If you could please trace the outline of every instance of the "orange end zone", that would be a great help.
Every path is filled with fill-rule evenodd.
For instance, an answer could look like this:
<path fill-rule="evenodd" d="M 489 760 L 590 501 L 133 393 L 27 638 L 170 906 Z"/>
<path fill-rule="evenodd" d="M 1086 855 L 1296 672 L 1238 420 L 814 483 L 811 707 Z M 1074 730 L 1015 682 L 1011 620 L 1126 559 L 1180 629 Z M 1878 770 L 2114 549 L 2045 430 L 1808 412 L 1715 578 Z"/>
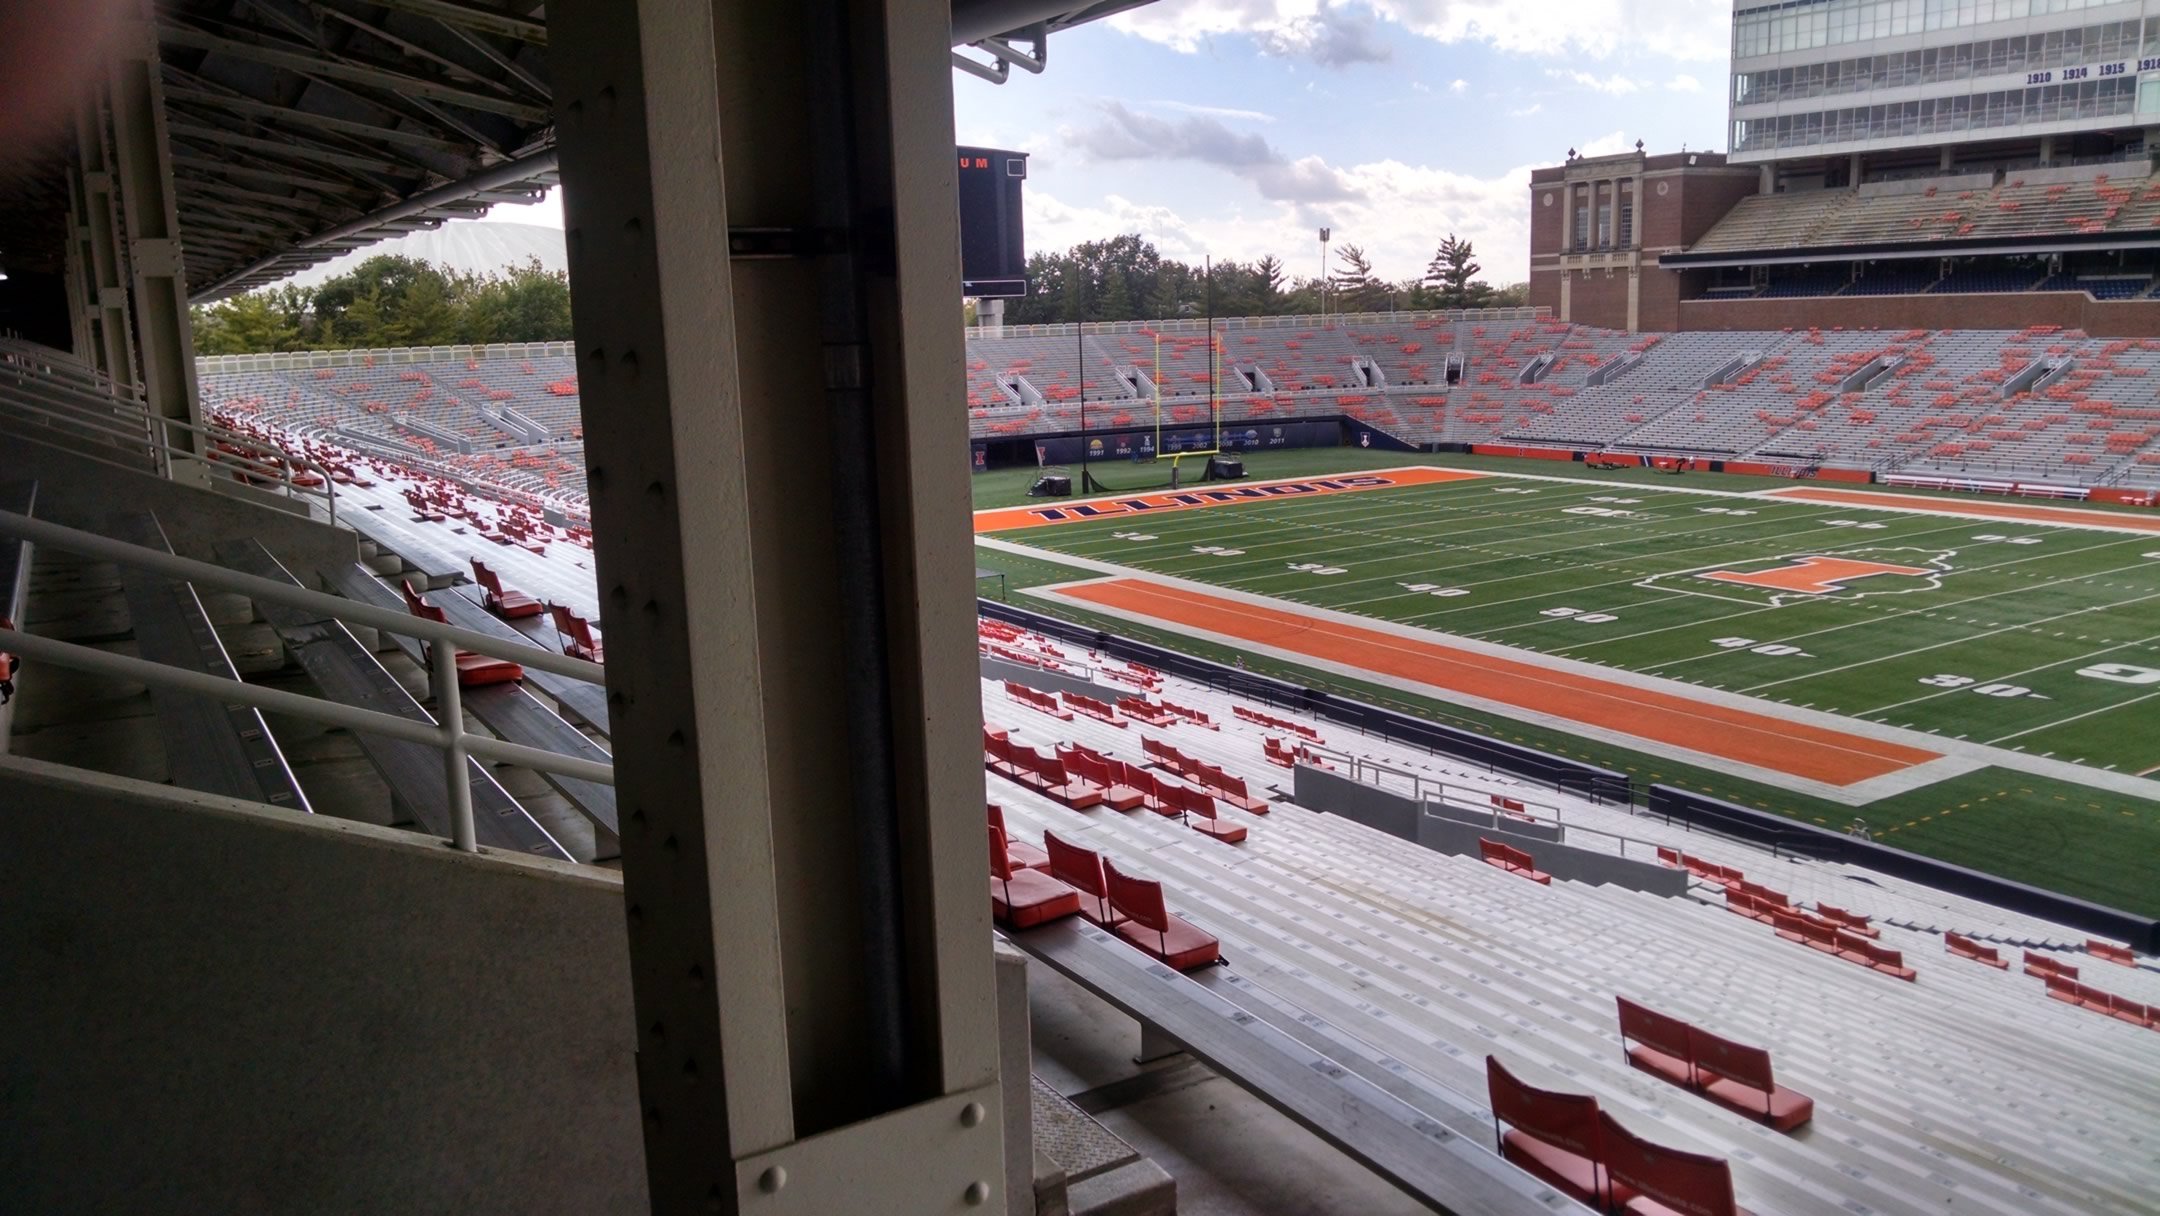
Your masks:
<path fill-rule="evenodd" d="M 1981 501 L 1969 502 L 1870 492 L 1799 487 L 1772 491 L 1766 497 L 1832 504 L 1891 507 L 1969 518 L 2112 528 L 2160 534 L 2160 518 L 2017 503 Z"/>
<path fill-rule="evenodd" d="M 1865 736 L 1378 630 L 1289 610 L 1174 588 L 1142 579 L 1120 578 L 1065 587 L 1063 597 L 1377 673 L 1759 768 L 1837 786 L 1847 786 L 1940 759 L 1938 754 Z"/>
<path fill-rule="evenodd" d="M 1412 468 L 1382 472 L 1268 482 L 1229 488 L 1209 486 L 1193 490 L 1096 499 L 1061 505 L 987 510 L 974 515 L 975 532 L 979 534 L 1096 519 L 1194 509 L 1303 496 L 1317 496 L 1455 482 L 1483 478 L 1481 473 L 1432 468 Z"/>

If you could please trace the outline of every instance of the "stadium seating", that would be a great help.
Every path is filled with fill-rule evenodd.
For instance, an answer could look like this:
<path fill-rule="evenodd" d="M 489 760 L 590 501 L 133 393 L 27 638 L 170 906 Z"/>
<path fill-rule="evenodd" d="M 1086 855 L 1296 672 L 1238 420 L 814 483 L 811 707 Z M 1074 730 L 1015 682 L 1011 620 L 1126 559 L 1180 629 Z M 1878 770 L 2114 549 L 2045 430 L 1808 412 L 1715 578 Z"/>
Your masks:
<path fill-rule="evenodd" d="M 1771 941 L 1771 932 L 1702 902 L 1725 891 L 1715 876 L 1683 900 L 1561 881 L 1536 887 L 1470 859 L 1424 852 L 1343 819 L 1276 802 L 1266 830 L 1235 851 L 1197 840 L 1170 818 L 1075 812 L 1016 787 L 1004 807 L 1015 831 L 1084 844 L 1089 853 L 1148 870 L 1183 914 L 1206 925 L 1236 964 L 1241 1007 L 1295 1028 L 1327 1027 L 1345 1047 L 1333 1057 L 1378 1077 L 1412 1077 L 1484 1115 L 1488 1078 L 1462 1046 L 1488 1043 L 1515 1067 L 1561 1070 L 1621 1118 L 1657 1118 L 1661 1144 L 1729 1161 L 1738 1200 L 1757 1211 L 1831 1211 L 1853 1201 L 1885 1213 L 1938 1210 L 1946 1202 L 2006 1213 L 2134 1210 L 2152 1175 L 2135 1158 L 2121 1104 L 2159 1118 L 2160 1059 L 2139 1052 L 2154 1031 L 2046 998 L 2043 985 L 1961 962 L 1932 970 L 1921 985 L 1890 984 L 1845 960 Z M 1888 948 L 1909 950 L 1950 930 L 1977 942 L 2046 942 L 2050 958 L 2084 951 L 2086 936 L 1876 873 L 1785 857 L 1503 780 L 1361 735 L 1355 746 L 1392 769 L 1428 774 L 1537 808 L 1563 802 L 1571 847 L 1618 848 L 1590 827 L 1654 841 L 1708 876 L 1730 870 L 1789 907 L 1832 908 L 1869 921 Z M 1642 1086 L 1616 1046 L 1614 992 L 1774 1055 L 1777 1083 L 1816 1096 L 1819 1125 L 1835 1117 L 1839 1135 L 1770 1136 L 1744 1112 Z M 1210 716 L 1220 730 L 1182 723 L 1162 737 L 1182 754 L 1266 786 L 1265 740 L 1279 732 L 1235 713 L 1239 698 L 1171 679 L 1158 696 Z M 1085 718 L 1063 724 L 1033 713 L 985 681 L 985 713 L 1038 746 L 1053 738 L 1107 755 L 1134 747 L 1130 733 Z M 2041 1133 L 2023 1112 L 2001 1107 L 2006 1091 L 2044 1103 L 2063 1130 Z M 2150 1006 L 2142 972 L 2109 967 L 2122 997 Z M 1247 706 L 1320 729 L 1304 715 Z M 1225 819 L 1261 823 L 1226 805 Z"/>
<path fill-rule="evenodd" d="M 1812 1119 L 1814 1100 L 1776 1084 L 1767 1051 L 1737 1044 L 1683 1021 L 1656 1013 L 1620 996 L 1617 1000 L 1620 1033 L 1630 1064 L 1788 1133 Z"/>
<path fill-rule="evenodd" d="M 506 589 L 497 575 L 485 563 L 473 558 L 471 564 L 475 579 L 484 592 L 483 605 L 491 612 L 506 619 L 516 619 L 540 615 L 545 607 L 538 601 L 517 591 Z"/>
<path fill-rule="evenodd" d="M 597 663 L 605 663 L 604 643 L 593 634 L 589 622 L 563 605 L 550 603 L 547 607 L 552 622 L 557 631 L 562 653 Z"/>
<path fill-rule="evenodd" d="M 1069 886 L 1038 870 L 1016 865 L 1008 853 L 1005 833 L 997 825 L 986 827 L 991 872 L 993 918 L 1001 925 L 1022 929 L 1079 913 L 1079 895 Z"/>
<path fill-rule="evenodd" d="M 1161 882 L 1124 875 L 1111 861 L 1103 861 L 1103 870 L 1112 907 L 1122 919 L 1113 929 L 1122 939 L 1177 970 L 1187 971 L 1222 961 L 1218 939 L 1166 910 Z"/>
<path fill-rule="evenodd" d="M 1600 1211 L 1635 1198 L 1633 1190 L 1612 1188 L 1603 1163 L 1597 1100 L 1591 1096 L 1544 1090 L 1525 1084 L 1490 1054 L 1486 1058 L 1488 1097 L 1496 1123 L 1507 1125 L 1498 1140 L 1504 1158 Z"/>
<path fill-rule="evenodd" d="M 454 660 L 460 686 L 481 687 L 508 683 L 523 679 L 524 669 L 516 663 L 460 649 L 455 651 Z M 414 590 L 409 582 L 401 582 L 400 586 L 408 612 L 413 616 L 440 624 L 448 624 L 448 619 L 443 610 L 423 600 Z"/>

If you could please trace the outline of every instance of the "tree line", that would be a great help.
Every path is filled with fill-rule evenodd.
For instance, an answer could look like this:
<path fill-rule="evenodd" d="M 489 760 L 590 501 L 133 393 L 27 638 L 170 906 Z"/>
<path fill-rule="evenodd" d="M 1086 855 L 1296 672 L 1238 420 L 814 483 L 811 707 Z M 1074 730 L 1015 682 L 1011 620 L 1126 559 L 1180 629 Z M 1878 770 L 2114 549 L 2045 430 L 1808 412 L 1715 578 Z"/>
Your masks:
<path fill-rule="evenodd" d="M 1006 302 L 1005 320 L 1010 324 L 1144 320 L 1205 315 L 1254 316 L 1347 312 L 1510 307 L 1527 302 L 1526 284 L 1495 287 L 1483 280 L 1472 243 L 1450 235 L 1440 244 L 1423 277 L 1392 283 L 1377 277 L 1364 250 L 1353 244 L 1334 249 L 1328 278 L 1290 278 L 1281 260 L 1269 254 L 1251 263 L 1221 261 L 1212 265 L 1212 302 L 1208 270 L 1162 256 L 1151 243 L 1133 234 L 1080 244 L 1062 253 L 1036 253 L 1028 260 L 1029 297 Z"/>
<path fill-rule="evenodd" d="M 448 270 L 422 259 L 380 254 L 314 287 L 284 285 L 250 292 L 191 309 L 196 350 L 200 355 L 571 340 L 570 287 L 565 273 L 545 270 L 536 258 L 498 273 L 479 275 Z"/>

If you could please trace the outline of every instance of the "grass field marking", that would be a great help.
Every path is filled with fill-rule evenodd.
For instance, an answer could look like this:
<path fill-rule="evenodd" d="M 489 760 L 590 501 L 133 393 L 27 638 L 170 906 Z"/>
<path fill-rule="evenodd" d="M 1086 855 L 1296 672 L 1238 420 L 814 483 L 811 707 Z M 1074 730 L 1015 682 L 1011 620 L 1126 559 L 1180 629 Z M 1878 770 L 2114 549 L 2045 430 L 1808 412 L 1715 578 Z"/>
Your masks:
<path fill-rule="evenodd" d="M 1774 687 L 1831 674 L 1877 662 L 1887 662 L 1947 646 L 2023 629 L 2096 611 L 2106 611 L 2122 605 L 2123 601 L 2114 601 L 2104 605 L 2097 605 L 2007 626 L 1993 627 L 1984 632 L 1887 655 L 1878 655 L 1861 662 L 1847 664 L 1799 677 L 1790 677 L 1740 690 L 1751 693 L 1763 688 Z M 1875 624 L 1997 597 L 2003 595 L 2021 593 L 2085 581 L 2115 571 L 2103 571 L 2083 576 L 2068 576 L 2043 583 L 2036 587 L 2017 587 L 1923 609 L 1910 609 L 1892 613 L 1888 617 L 1856 622 L 1773 639 L 1778 642 L 1791 643 L 1860 625 Z M 2157 593 L 2136 598 L 2135 602 L 2156 597 Z"/>
<path fill-rule="evenodd" d="M 1423 520 L 1432 510 L 1431 504 L 1402 499 L 1408 506 L 1374 515 L 1371 502 L 1354 504 L 1291 499 L 1253 501 L 1246 510 L 1193 518 L 1194 531 L 1181 533 L 1177 538 L 1139 545 L 1102 546 L 1104 552 L 1114 552 L 1146 558 L 1158 550 L 1172 556 L 1195 540 L 1205 542 L 1220 536 L 1237 536 L 1251 533 L 1259 520 L 1273 526 L 1312 531 L 1338 531 L 1330 521 L 1343 516 L 1356 517 L 1359 508 L 1367 512 L 1365 518 Z M 1478 519 L 1517 519 L 1514 512 L 1481 510 L 1470 513 Z M 1100 542 L 1088 535 L 1075 540 L 1075 550 L 1094 548 Z M 1455 485 L 1402 488 L 1436 491 L 1453 490 Z M 1512 521 L 1489 530 L 1502 530 L 1520 526 Z M 1420 538 L 1403 536 L 1397 543 L 1418 543 Z M 1297 543 L 1287 540 L 1263 542 L 1270 545 Z M 1279 506 L 1286 510 L 1268 510 Z"/>
<path fill-rule="evenodd" d="M 1796 486 L 1752 492 L 1753 497 L 1786 501 L 1833 502 L 1867 510 L 1961 516 L 1969 519 L 2057 526 L 2151 536 L 2160 533 L 2160 518 L 2022 503 L 1973 501 Z"/>
<path fill-rule="evenodd" d="M 1777 610 L 1785 605 L 1771 604 L 1720 593 L 1679 586 L 1665 587 L 1656 585 L 1658 578 L 1677 577 L 1706 567 L 1695 567 L 1690 570 L 1636 581 L 1632 585 L 1645 589 L 1666 593 L 1676 593 L 1742 605 L 1744 611 L 1681 622 L 1608 638 L 1589 639 L 1580 644 L 1583 648 L 1621 642 L 1668 632 L 1705 627 Z M 2031 560 L 2038 560 L 2040 555 L 2028 555 L 2027 557 L 1973 568 L 1959 573 L 1982 573 Z M 2103 547 L 2117 542 L 2101 542 L 2066 553 L 2059 550 L 2046 556 L 2069 557 Z M 1727 652 L 1719 651 L 1658 664 L 1661 669 L 1677 664 L 1712 658 Z M 1862 598 L 1842 599 L 1831 597 L 1811 597 L 1808 602 L 1825 602 L 1833 604 L 1861 604 Z M 1926 531 L 1909 538 L 1901 536 L 1885 537 L 1885 541 L 1915 539 L 1932 534 Z M 1444 613 L 1428 613 L 1405 619 L 1416 620 L 1430 619 Z M 1778 638 L 1766 638 L 1765 643 L 1776 643 L 1791 640 Z M 1780 536 L 1767 539 L 1780 542 L 1788 541 L 1789 537 Z"/>
<path fill-rule="evenodd" d="M 1790 543 L 1794 540 L 1824 530 L 1820 528 L 1805 528 L 1792 532 L 1756 539 L 1735 538 L 1681 549 L 1660 550 L 1656 555 L 1631 556 L 1604 561 L 1582 563 L 1579 568 L 1588 569 L 1639 562 L 1659 558 L 1746 544 Z M 1652 586 L 1660 578 L 1675 577 L 1718 564 L 1710 563 L 1679 572 L 1669 572 L 1643 577 L 1633 575 L 1588 586 L 1594 588 L 1630 585 L 1665 594 L 1677 592 L 1742 604 L 1752 608 L 1764 607 L 1761 601 L 1692 588 Z M 1408 618 L 1414 620 L 1432 620 L 1452 612 L 1514 601 L 1488 601 L 1483 604 L 1467 604 L 1448 609 L 1436 610 Z M 1738 528 L 1759 527 L 1769 519 L 1751 519 L 1737 524 L 1721 524 L 1708 531 L 1719 531 L 1727 527 Z M 1484 582 L 1506 582 L 1518 579 L 1546 576 L 1546 571 L 1532 571 Z M 1965 525 L 1952 525 L 1945 528 L 1916 533 L 1911 536 L 1884 539 L 1918 539 L 1932 534 L 1936 531 L 1961 530 Z M 1468 568 L 1507 558 L 1477 560 L 1457 569 Z M 1475 581 L 1464 583 L 1458 581 L 1457 585 L 1474 587 L 1486 584 Z M 1519 598 L 1536 599 L 1552 593 L 1542 593 Z M 1682 534 L 1686 537 L 1708 534 L 1704 532 Z M 1563 549 L 1552 552 L 1565 554 L 1572 551 Z M 1591 548 L 1605 547 L 1602 543 Z"/>
<path fill-rule="evenodd" d="M 1986 741 L 1990 745 L 1998 745 L 2007 741 L 2069 724 L 2086 718 L 2127 708 L 2160 696 L 2160 692 L 2153 692 L 2122 702 L 2089 710 L 2054 721 L 1994 738 Z M 2144 776 L 2160 771 L 2159 767 L 2137 774 Z"/>
<path fill-rule="evenodd" d="M 1521 519 L 1498 527 L 1448 532 L 1445 541 L 1396 536 L 1381 537 L 1350 546 L 1335 546 L 1324 551 L 1330 561 L 1359 560 L 1385 567 L 1417 562 L 1423 570 L 1436 558 L 1489 551 L 1489 546 L 1508 544 L 1516 540 L 1535 539 L 1534 535 L 1501 537 L 1487 542 L 1461 543 L 1461 539 L 1482 532 L 1518 533 L 1538 526 L 1543 520 Z M 1611 536 L 1595 543 L 1534 552 L 1508 552 L 1461 562 L 1450 569 L 1466 570 L 1493 563 L 1555 560 L 1566 554 L 1601 549 L 1641 538 L 1637 535 Z M 1572 530 L 1578 534 L 1614 532 L 1636 534 L 1646 531 L 1643 522 L 1579 526 Z M 1368 583 L 1393 582 L 1405 572 L 1393 571 L 1345 581 L 1335 586 L 1346 588 Z M 1397 548 L 1408 547 L 1417 551 L 1364 559 L 1347 558 L 1353 554 L 1380 547 Z M 1370 536 L 1374 534 L 1353 529 L 1325 529 L 1349 536 Z M 1526 572 L 1491 582 L 1534 576 L 1535 572 Z M 1483 584 L 1473 581 L 1461 585 L 1472 586 Z"/>
<path fill-rule="evenodd" d="M 2011 587 L 1942 604 L 1894 611 L 1888 614 L 1809 631 L 1805 633 L 1765 638 L 1766 642 L 1792 644 L 1804 639 L 1866 625 L 1878 624 L 1920 614 L 1930 614 L 2000 596 L 2018 594 L 2114 573 L 2117 569 L 2055 579 L 2032 586 Z M 1968 569 L 1965 574 L 1982 574 L 2029 562 L 2092 552 L 2126 542 L 2119 540 L 2101 542 L 2069 553 L 2033 554 L 2026 557 Z M 1728 614 L 1703 621 L 1677 624 L 1671 629 L 1692 628 L 1731 621 L 1780 609 L 1759 603 L 1752 611 Z M 1717 651 L 1661 663 L 1661 669 L 1720 656 L 1727 652 Z M 1859 601 L 1831 601 L 1829 603 L 1855 603 Z"/>
<path fill-rule="evenodd" d="M 2160 633 L 2133 641 L 2109 645 L 2069 658 L 2054 660 L 2024 669 L 1979 680 L 1978 684 L 1999 684 L 2072 663 L 2087 664 L 2100 656 L 2151 644 L 2160 640 Z M 1879 713 L 1925 702 L 1968 690 L 1963 686 L 1953 689 L 1944 689 L 1905 700 L 1855 712 L 1860 714 Z M 2084 612 L 2103 611 L 2160 598 L 2160 591 L 2131 600 L 2094 606 L 2066 615 L 2077 615 Z M 1972 636 L 1964 640 L 1972 641 L 2016 628 L 2011 626 L 2003 629 Z M 1920 653 L 1936 647 L 1925 647 L 1908 653 Z"/>
<path fill-rule="evenodd" d="M 1307 531 L 1330 533 L 1340 536 L 1365 538 L 1361 543 L 1331 546 L 1325 551 L 1330 560 L 1382 546 L 1406 546 L 1438 552 L 1474 547 L 1452 543 L 1455 539 L 1485 532 L 1513 532 L 1532 525 L 1535 521 L 1523 519 L 1518 515 L 1503 515 L 1481 512 L 1479 518 L 1509 520 L 1489 527 L 1473 528 L 1449 533 L 1449 540 L 1438 540 L 1425 537 L 1385 534 L 1359 528 L 1348 528 L 1305 520 L 1287 520 L 1271 518 L 1271 522 Z M 1415 521 L 1401 526 L 1429 527 L 1433 508 L 1424 503 L 1413 510 L 1389 513 L 1389 518 L 1406 516 Z M 1302 543 L 1294 537 L 1281 540 L 1261 541 L 1247 547 L 1254 551 L 1263 548 L 1274 549 Z M 1271 553 L 1267 557 L 1233 565 L 1255 565 L 1272 562 L 1283 554 Z M 1609 524 L 1586 527 L 1622 530 L 1627 525 Z M 1250 532 L 1250 521 L 1244 528 L 1232 529 L 1236 532 Z"/>

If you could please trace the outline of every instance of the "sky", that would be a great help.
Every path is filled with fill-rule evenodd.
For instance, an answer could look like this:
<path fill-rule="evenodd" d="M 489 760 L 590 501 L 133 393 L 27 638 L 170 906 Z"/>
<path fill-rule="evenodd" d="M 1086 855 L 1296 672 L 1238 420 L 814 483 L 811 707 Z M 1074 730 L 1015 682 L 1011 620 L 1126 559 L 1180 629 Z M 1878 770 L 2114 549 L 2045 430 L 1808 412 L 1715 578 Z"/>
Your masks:
<path fill-rule="evenodd" d="M 1038 76 L 1015 70 L 1003 86 L 955 71 L 956 141 L 1031 152 L 1025 223 L 1030 250 L 1061 250 L 1082 241 L 1136 232 L 1178 259 L 1281 257 L 1294 277 L 1319 273 L 1318 227 L 1331 226 L 1335 248 L 1362 246 L 1381 277 L 1394 281 L 1421 276 L 1439 241 L 1453 232 L 1474 241 L 1489 282 L 1503 284 L 1528 278 L 1529 171 L 1561 162 L 1571 147 L 1590 154 L 1621 151 L 1642 140 L 1649 151 L 1724 150 L 1731 0 L 1163 0 L 1050 39 L 1048 71 Z M 534 208 L 498 207 L 489 218 L 561 226 L 558 199 Z"/>

